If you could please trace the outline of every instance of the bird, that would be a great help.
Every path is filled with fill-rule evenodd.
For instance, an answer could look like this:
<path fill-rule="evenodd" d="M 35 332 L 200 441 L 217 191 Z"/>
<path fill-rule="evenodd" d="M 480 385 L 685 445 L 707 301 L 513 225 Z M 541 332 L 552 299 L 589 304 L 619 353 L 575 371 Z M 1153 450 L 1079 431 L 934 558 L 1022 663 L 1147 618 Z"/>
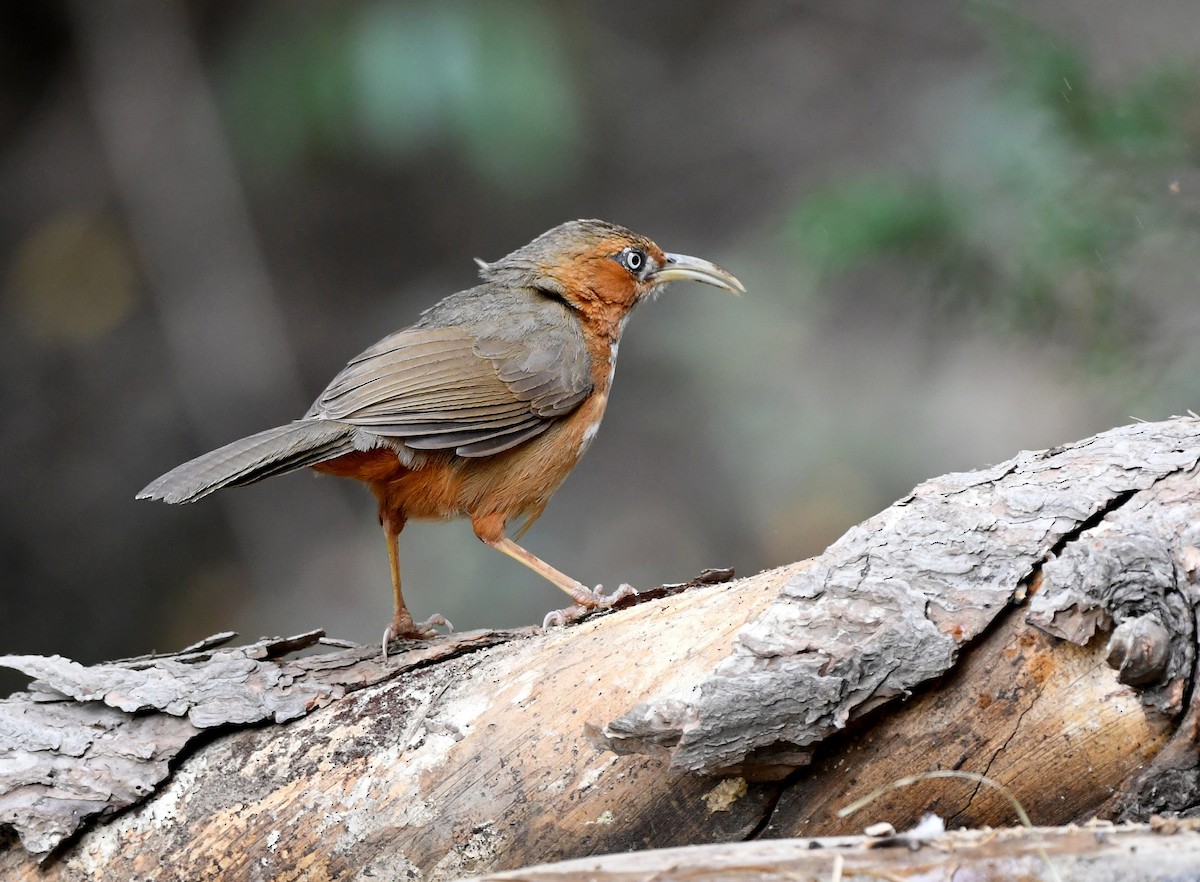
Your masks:
<path fill-rule="evenodd" d="M 517 544 L 595 438 L 609 398 L 620 341 L 631 312 L 674 281 L 696 281 L 744 295 L 745 287 L 735 276 L 708 260 L 664 251 L 650 239 L 615 224 L 593 219 L 564 222 L 494 262 L 475 259 L 482 284 L 451 294 L 423 312 L 415 323 L 387 336 L 348 362 L 300 419 L 240 439 L 175 467 L 141 489 L 136 498 L 188 504 L 226 487 L 241 486 L 304 468 L 365 482 L 375 497 L 388 552 L 394 612 L 381 642 L 385 659 L 391 640 L 433 637 L 450 624 L 440 614 L 415 622 L 402 593 L 398 538 L 408 520 L 468 518 L 477 538 L 555 584 L 571 598 L 572 606 L 549 613 L 543 625 L 566 624 L 593 610 L 607 608 L 632 591 L 627 585 L 611 593 L 588 588 Z"/>

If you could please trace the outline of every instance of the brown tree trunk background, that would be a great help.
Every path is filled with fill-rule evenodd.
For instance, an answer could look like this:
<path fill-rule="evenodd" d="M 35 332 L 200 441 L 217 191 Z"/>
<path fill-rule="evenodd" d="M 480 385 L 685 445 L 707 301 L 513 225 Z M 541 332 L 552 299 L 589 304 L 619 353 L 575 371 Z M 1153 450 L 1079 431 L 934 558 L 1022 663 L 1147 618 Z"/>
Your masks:
<path fill-rule="evenodd" d="M 851 531 L 817 558 L 733 582 L 690 586 L 560 631 L 471 632 L 418 645 L 381 662 L 376 648 L 340 648 L 289 659 L 317 635 L 238 648 L 199 646 L 177 656 L 84 667 L 54 656 L 1 660 L 38 678 L 30 691 L 0 702 L 0 828 L 14 831 L 0 849 L 0 876 L 6 879 L 260 879 L 449 878 L 616 851 L 854 832 L 883 819 L 903 830 L 931 810 L 953 827 L 1013 824 L 1012 804 L 989 786 L 939 778 L 894 791 L 846 819 L 836 809 L 890 782 L 927 769 L 983 773 L 1012 792 L 1038 825 L 1063 825 L 1099 816 L 1133 820 L 1197 807 L 1195 602 L 1200 559 L 1200 419 L 1126 426 L 1055 450 L 1022 454 L 991 469 L 937 478 Z"/>

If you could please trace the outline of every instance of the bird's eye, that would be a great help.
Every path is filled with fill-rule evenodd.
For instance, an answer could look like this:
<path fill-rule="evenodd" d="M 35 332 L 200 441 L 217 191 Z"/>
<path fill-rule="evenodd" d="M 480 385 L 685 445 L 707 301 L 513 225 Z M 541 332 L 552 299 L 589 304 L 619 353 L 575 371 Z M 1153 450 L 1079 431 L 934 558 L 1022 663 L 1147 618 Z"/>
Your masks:
<path fill-rule="evenodd" d="M 645 265 L 646 257 L 643 251 L 636 249 L 627 249 L 624 253 L 624 262 L 626 267 L 635 274 L 641 271 Z"/>

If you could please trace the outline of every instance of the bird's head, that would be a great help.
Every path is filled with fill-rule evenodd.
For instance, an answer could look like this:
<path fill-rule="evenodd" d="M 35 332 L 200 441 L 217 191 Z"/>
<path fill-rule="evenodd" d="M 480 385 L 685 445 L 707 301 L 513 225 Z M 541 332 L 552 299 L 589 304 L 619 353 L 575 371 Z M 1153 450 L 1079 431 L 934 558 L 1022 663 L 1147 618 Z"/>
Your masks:
<path fill-rule="evenodd" d="M 714 285 L 739 295 L 746 290 L 736 277 L 709 261 L 685 255 L 665 252 L 653 241 L 622 227 L 599 220 L 575 220 L 552 228 L 521 248 L 492 263 L 477 260 L 484 280 L 540 289 L 562 300 L 584 315 L 602 320 L 619 322 L 641 301 L 652 298 L 669 282 L 688 280 Z"/>

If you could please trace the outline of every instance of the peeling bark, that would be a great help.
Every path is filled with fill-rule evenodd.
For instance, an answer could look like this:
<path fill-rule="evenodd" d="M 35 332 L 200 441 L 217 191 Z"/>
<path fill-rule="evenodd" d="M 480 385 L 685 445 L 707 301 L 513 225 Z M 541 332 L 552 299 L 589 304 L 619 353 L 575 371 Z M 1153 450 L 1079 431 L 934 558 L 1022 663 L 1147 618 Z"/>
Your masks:
<path fill-rule="evenodd" d="M 600 743 L 618 752 L 665 748 L 673 767 L 694 771 L 721 770 L 779 776 L 808 761 L 813 746 L 878 705 L 903 695 L 949 670 L 962 646 L 979 636 L 1005 607 L 1020 600 L 1039 575 L 1060 580 L 1036 611 L 1038 623 L 1048 629 L 1050 603 L 1085 610 L 1094 629 L 1110 600 L 1120 606 L 1111 613 L 1120 622 L 1143 610 L 1163 627 L 1183 625 L 1174 636 L 1170 663 L 1153 680 L 1162 681 L 1157 701 L 1169 712 L 1175 674 L 1190 673 L 1194 635 L 1184 608 L 1190 606 L 1175 589 L 1173 556 L 1194 543 L 1183 531 L 1200 518 L 1196 463 L 1200 462 L 1200 421 L 1184 420 L 1128 426 L 1053 450 L 1023 454 L 988 470 L 945 476 L 923 484 L 883 513 L 854 528 L 788 582 L 766 612 L 738 635 L 732 653 L 701 684 L 689 684 L 687 694 L 664 694 L 642 703 L 595 734 Z M 1112 584 L 1122 562 L 1112 541 L 1103 555 L 1078 554 L 1080 534 L 1120 536 L 1137 519 L 1149 573 Z M 1079 595 L 1065 569 L 1080 565 L 1093 575 L 1095 598 Z M 1145 500 L 1140 495 L 1164 481 L 1162 502 Z M 1086 643 L 1083 621 L 1072 634 Z M 773 697 L 765 706 L 756 696 Z"/>
<path fill-rule="evenodd" d="M 421 646 L 384 665 L 376 648 L 359 648 L 288 662 L 279 656 L 316 645 L 324 634 L 317 631 L 287 639 L 264 640 L 250 646 L 211 650 L 233 634 L 222 635 L 175 655 L 145 657 L 88 667 L 60 657 L 1 656 L 0 664 L 37 678 L 27 692 L 0 701 L 0 825 L 11 825 L 28 851 L 45 856 L 93 816 L 113 813 L 146 798 L 169 775 L 169 763 L 199 739 L 205 729 L 294 720 L 345 696 L 348 692 L 380 682 L 405 671 L 506 639 L 505 632 L 479 632 Z"/>
<path fill-rule="evenodd" d="M 836 809 L 880 785 L 922 770 L 956 768 L 984 773 L 1012 790 L 1039 824 L 1069 823 L 1098 813 L 1143 818 L 1150 809 L 1196 810 L 1200 803 L 1195 682 L 1200 526 L 1200 419 L 1123 427 L 1063 448 L 1021 455 L 994 468 L 930 481 L 811 560 L 727 584 L 702 583 L 563 629 L 458 635 L 424 643 L 382 662 L 376 648 L 341 649 L 295 659 L 283 657 L 319 635 L 233 648 L 195 647 L 179 655 L 84 667 L 64 659 L 23 657 L 3 661 L 38 678 L 28 691 L 0 703 L 0 826 L 16 829 L 23 845 L 0 840 L 0 876 L 6 879 L 142 879 L 169 875 L 190 878 L 447 878 L 590 854 L 752 838 L 849 832 L 881 817 L 903 828 L 932 805 L 954 824 L 1009 824 L 1012 807 L 988 789 L 940 779 L 895 792 L 848 821 Z"/>

